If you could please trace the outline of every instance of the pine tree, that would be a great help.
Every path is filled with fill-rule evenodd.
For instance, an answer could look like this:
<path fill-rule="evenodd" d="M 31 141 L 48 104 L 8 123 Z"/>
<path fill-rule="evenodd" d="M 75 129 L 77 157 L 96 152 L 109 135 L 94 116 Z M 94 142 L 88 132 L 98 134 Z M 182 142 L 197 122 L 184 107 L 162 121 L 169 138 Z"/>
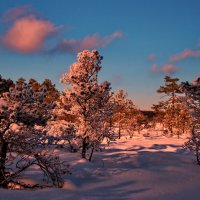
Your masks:
<path fill-rule="evenodd" d="M 146 118 L 143 114 L 139 109 L 137 109 L 132 100 L 127 98 L 128 97 L 128 93 L 124 92 L 124 90 L 120 89 L 113 95 L 112 100 L 113 101 L 115 106 L 113 118 L 112 117 L 112 122 L 114 125 L 114 127 L 118 129 L 118 137 L 120 140 L 122 131 L 127 132 L 128 132 L 130 137 L 132 138 L 134 131 L 138 131 L 139 134 L 140 132 L 145 125 L 146 123 Z"/>
<path fill-rule="evenodd" d="M 6 79 L 2 78 L 1 74 L 0 76 L 0 94 L 1 96 L 4 92 L 8 92 L 10 87 L 14 84 L 12 80 L 10 79 Z"/>
<path fill-rule="evenodd" d="M 29 83 L 32 87 L 35 92 L 38 91 L 41 86 L 39 82 L 36 80 L 32 78 L 30 80 L 29 78 Z"/>
<path fill-rule="evenodd" d="M 62 77 L 61 82 L 69 86 L 62 92 L 61 99 L 64 105 L 70 105 L 70 113 L 76 117 L 75 126 L 76 131 L 77 129 L 76 135 L 80 140 L 81 151 L 82 158 L 86 158 L 87 153 L 90 149 L 90 154 L 88 160 L 91 161 L 93 153 L 98 148 L 102 141 L 105 136 L 109 135 L 109 128 L 107 125 L 107 120 L 112 114 L 112 105 L 109 101 L 111 97 L 110 89 L 111 90 L 110 84 L 106 81 L 102 83 L 98 83 L 98 74 L 101 69 L 101 62 L 103 58 L 99 53 L 99 52 L 95 50 L 91 52 L 87 50 L 82 51 L 84 52 L 78 53 L 78 61 L 72 64 L 69 71 L 65 73 Z"/>
<path fill-rule="evenodd" d="M 59 93 L 55 86 L 56 85 L 52 83 L 51 80 L 47 79 L 45 79 L 41 85 L 41 86 L 45 86 L 48 92 L 48 93 L 45 98 L 45 102 L 49 104 L 56 101 L 58 99 L 59 95 Z"/>
<path fill-rule="evenodd" d="M 192 124 L 194 128 L 198 127 L 200 124 L 200 77 L 199 77 L 191 83 L 186 82 L 182 83 L 182 88 L 186 96 L 186 102 L 192 116 L 193 122 L 193 124 Z"/>
<path fill-rule="evenodd" d="M 182 86 L 178 83 L 179 79 L 177 78 L 172 78 L 168 76 L 167 76 L 163 79 L 165 79 L 165 85 L 160 87 L 157 91 L 158 93 L 162 93 L 169 97 L 168 98 L 168 99 L 159 103 L 158 106 L 154 105 L 154 108 L 157 112 L 157 116 L 160 121 L 164 126 L 171 134 L 175 134 L 176 133 L 178 137 L 179 137 L 181 133 L 183 133 L 188 129 L 190 124 L 190 120 L 189 113 L 186 107 L 185 108 L 183 97 L 179 94 L 182 94 L 181 87 Z"/>
<path fill-rule="evenodd" d="M 0 162 L 0 186 L 8 188 L 11 184 L 20 186 L 24 188 L 32 187 L 19 182 L 17 179 L 22 173 L 33 165 L 37 165 L 41 170 L 46 178 L 52 181 L 53 185 L 60 187 L 63 185 L 62 174 L 66 173 L 68 169 L 59 159 L 57 155 L 53 155 L 46 144 L 42 139 L 45 133 L 43 128 L 51 116 L 51 111 L 53 104 L 46 104 L 45 99 L 48 92 L 46 87 L 42 86 L 36 91 L 34 91 L 31 84 L 27 84 L 25 80 L 21 81 L 18 81 L 8 89 L 9 91 L 2 93 L 0 97 Z M 41 129 L 37 126 L 43 127 Z"/>
<path fill-rule="evenodd" d="M 130 99 L 127 98 L 128 94 L 129 93 L 124 92 L 124 90 L 120 89 L 114 94 L 111 100 L 113 101 L 115 105 L 114 114 L 112 118 L 112 123 L 114 123 L 114 128 L 115 126 L 118 130 L 118 137 L 120 140 L 121 136 L 121 132 L 127 130 L 128 126 L 128 121 L 130 117 L 130 111 L 133 111 L 130 109 L 136 109 L 133 103 Z"/>
<path fill-rule="evenodd" d="M 192 120 L 191 127 L 191 135 L 189 139 L 185 144 L 185 147 L 192 151 L 195 154 L 198 165 L 200 165 L 200 77 L 199 77 L 191 83 L 186 82 L 182 83 L 182 88 L 186 96 L 186 103 L 190 111 L 191 116 Z"/>
<path fill-rule="evenodd" d="M 154 124 L 155 126 L 156 124 L 159 123 L 164 127 L 164 123 L 165 109 L 165 102 L 161 101 L 157 104 L 153 104 L 152 108 L 155 113 L 154 120 L 153 118 Z"/>

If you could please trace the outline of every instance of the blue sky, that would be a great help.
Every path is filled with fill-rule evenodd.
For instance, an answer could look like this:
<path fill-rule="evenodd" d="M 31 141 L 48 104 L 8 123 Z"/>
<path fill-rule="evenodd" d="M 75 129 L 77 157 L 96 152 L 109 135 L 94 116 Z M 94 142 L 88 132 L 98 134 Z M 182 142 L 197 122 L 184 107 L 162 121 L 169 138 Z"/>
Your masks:
<path fill-rule="evenodd" d="M 46 78 L 50 79 L 56 84 L 57 88 L 64 88 L 59 82 L 60 75 L 68 69 L 70 64 L 76 61 L 76 53 L 86 48 L 90 50 L 97 49 L 104 58 L 102 65 L 103 67 L 99 77 L 101 81 L 107 80 L 111 82 L 113 90 L 121 88 L 128 92 L 130 98 L 132 98 L 136 105 L 142 109 L 149 109 L 153 103 L 157 103 L 160 97 L 156 93 L 156 89 L 163 84 L 163 79 L 166 74 L 175 77 L 179 77 L 181 81 L 190 81 L 200 75 L 200 0 L 170 0 L 166 1 L 156 0 L 103 0 L 99 1 L 51 0 L 16 1 L 12 0 L 6 1 L 0 0 L 0 73 L 4 77 L 16 80 L 20 77 L 24 77 L 28 79 L 31 77 L 41 81 Z"/>

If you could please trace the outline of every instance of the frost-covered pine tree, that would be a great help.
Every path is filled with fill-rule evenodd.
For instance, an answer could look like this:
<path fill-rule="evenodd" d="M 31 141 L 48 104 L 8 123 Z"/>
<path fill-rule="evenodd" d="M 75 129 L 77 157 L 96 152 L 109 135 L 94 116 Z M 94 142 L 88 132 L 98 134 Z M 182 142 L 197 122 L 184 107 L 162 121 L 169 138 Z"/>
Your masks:
<path fill-rule="evenodd" d="M 0 94 L 1 96 L 4 92 L 8 92 L 10 87 L 13 85 L 13 81 L 10 79 L 6 79 L 2 78 L 1 74 L 0 76 Z"/>
<path fill-rule="evenodd" d="M 112 119 L 112 123 L 114 123 L 114 127 L 116 127 L 118 132 L 118 137 L 120 140 L 121 136 L 121 132 L 127 128 L 127 120 L 128 114 L 127 116 L 128 111 L 128 107 L 132 102 L 128 99 L 127 98 L 128 95 L 122 88 L 115 93 L 114 94 L 112 98 L 113 102 L 115 102 L 115 106 L 116 105 L 114 110 L 114 114 Z"/>
<path fill-rule="evenodd" d="M 160 87 L 157 91 L 159 93 L 163 94 L 168 97 L 166 100 L 161 101 L 158 105 L 154 105 L 155 112 L 156 110 L 157 112 L 157 120 L 160 119 L 160 121 L 163 125 L 166 130 L 170 132 L 171 135 L 176 134 L 178 137 L 188 129 L 190 125 L 190 118 L 188 110 L 185 106 L 183 97 L 181 89 L 181 85 L 178 83 L 179 79 L 177 78 L 172 78 L 168 76 L 167 75 L 164 79 L 165 81 L 165 85 Z"/>
<path fill-rule="evenodd" d="M 72 105 L 70 101 L 63 103 L 61 98 L 64 94 L 63 92 L 55 102 L 55 106 L 53 110 L 52 111 L 52 119 L 48 121 L 47 126 L 46 126 L 48 138 L 48 142 L 57 146 L 57 147 L 61 147 L 67 149 L 71 152 L 77 152 L 78 148 L 78 141 L 76 137 L 76 131 L 75 126 L 76 116 L 72 113 L 70 112 L 71 108 Z"/>
<path fill-rule="evenodd" d="M 111 91 L 110 83 L 106 81 L 102 83 L 98 83 L 98 74 L 101 69 L 101 65 L 102 57 L 99 52 L 95 50 L 91 52 L 87 50 L 83 50 L 85 51 L 78 53 L 77 61 L 70 66 L 70 70 L 63 74 L 63 75 L 60 81 L 68 86 L 64 91 L 61 97 L 62 102 L 66 105 L 70 105 L 70 113 L 76 117 L 75 123 L 74 121 L 76 132 L 76 138 L 80 140 L 81 153 L 82 157 L 86 159 L 88 150 L 90 150 L 89 161 L 91 160 L 94 151 L 98 149 L 104 137 L 108 136 L 110 133 L 109 127 L 107 124 L 107 120 L 111 117 L 112 113 L 112 103 L 109 101 L 111 97 L 110 89 Z"/>
<path fill-rule="evenodd" d="M 50 119 L 46 127 L 47 128 L 48 140 L 49 143 L 52 144 L 57 145 L 55 146 L 65 148 L 67 149 L 71 152 L 77 152 L 78 148 L 78 146 L 76 138 L 76 130 L 74 124 L 74 116 L 70 116 L 72 115 L 68 114 L 69 110 L 62 104 L 60 104 L 59 99 L 56 103 L 56 107 L 52 110 L 53 117 L 51 121 Z"/>
<path fill-rule="evenodd" d="M 66 173 L 68 169 L 60 160 L 58 156 L 53 154 L 46 145 L 45 141 L 41 141 L 45 134 L 43 127 L 51 116 L 50 112 L 54 104 L 46 104 L 45 98 L 48 92 L 44 85 L 40 87 L 37 91 L 34 91 L 31 84 L 27 84 L 25 80 L 22 81 L 18 81 L 7 90 L 0 95 L 0 186 L 8 188 L 9 187 L 21 186 L 22 188 L 31 187 L 18 181 L 18 179 L 23 172 L 27 170 L 33 165 L 37 165 L 44 174 L 45 178 L 51 181 L 55 185 L 61 187 L 63 183 L 62 174 Z"/>
<path fill-rule="evenodd" d="M 158 104 L 153 104 L 152 107 L 151 107 L 155 114 L 154 118 L 153 119 L 153 126 L 155 127 L 158 123 L 162 125 L 163 128 L 164 126 L 164 119 L 166 106 L 164 101 L 159 101 Z"/>
<path fill-rule="evenodd" d="M 184 92 L 186 96 L 186 101 L 187 105 L 190 110 L 190 112 L 193 118 L 193 125 L 195 128 L 200 126 L 200 77 L 198 77 L 191 83 L 187 83 L 189 82 L 182 83 L 182 87 Z"/>
<path fill-rule="evenodd" d="M 191 129 L 192 127 L 191 135 L 190 139 L 185 143 L 185 147 L 194 152 L 198 164 L 200 165 L 200 77 L 199 77 L 191 83 L 186 82 L 182 83 L 182 88 L 185 93 L 186 97 L 186 103 L 190 111 L 190 113 L 192 118 L 192 122 Z"/>
<path fill-rule="evenodd" d="M 181 93 L 180 86 L 179 82 L 178 84 L 179 79 L 177 78 L 172 78 L 168 76 L 165 76 L 164 80 L 165 84 L 164 86 L 160 86 L 160 87 L 157 91 L 157 92 L 165 95 L 169 97 L 170 98 L 165 101 L 162 101 L 165 103 L 163 104 L 165 112 L 164 119 L 163 121 L 165 126 L 170 132 L 172 134 L 174 130 L 176 122 L 175 121 L 176 107 L 175 107 L 177 96 L 177 95 Z"/>
<path fill-rule="evenodd" d="M 129 121 L 130 133 L 130 137 L 132 137 L 135 130 L 136 131 L 137 131 L 139 135 L 141 133 L 142 129 L 144 129 L 147 125 L 148 121 L 147 123 L 147 117 L 138 109 L 134 110 L 136 111 L 133 110 L 133 113 L 131 117 L 130 115 Z"/>
<path fill-rule="evenodd" d="M 114 124 L 114 127 L 117 128 L 118 133 L 118 137 L 120 140 L 122 131 L 126 131 L 130 133 L 129 134 L 132 138 L 132 134 L 138 124 L 137 118 L 138 110 L 134 104 L 132 100 L 127 98 L 128 97 L 128 93 L 124 92 L 124 90 L 122 89 L 120 89 L 113 95 L 112 100 L 113 101 L 115 105 L 114 114 L 112 120 Z"/>

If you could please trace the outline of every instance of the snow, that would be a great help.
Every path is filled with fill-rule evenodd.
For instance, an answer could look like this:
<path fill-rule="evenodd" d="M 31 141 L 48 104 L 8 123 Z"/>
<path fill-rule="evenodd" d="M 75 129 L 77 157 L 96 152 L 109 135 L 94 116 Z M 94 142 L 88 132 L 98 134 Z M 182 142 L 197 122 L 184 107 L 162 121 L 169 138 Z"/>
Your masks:
<path fill-rule="evenodd" d="M 65 175 L 65 183 L 62 189 L 53 188 L 39 189 L 31 191 L 19 190 L 8 190 L 0 189 L 0 200 L 26 200 L 24 199 L 34 200 L 38 199 L 43 200 L 64 200 L 68 199 L 73 200 L 129 200 L 179 200 L 199 200 L 200 178 L 200 168 L 195 162 L 195 157 L 188 151 L 182 148 L 183 143 L 186 141 L 186 137 L 179 138 L 154 135 L 150 134 L 150 137 L 144 137 L 141 135 L 137 135 L 131 139 L 124 137 L 111 142 L 109 146 L 105 145 L 102 152 L 95 153 L 93 163 L 80 158 L 80 153 L 71 153 L 60 150 L 61 157 L 69 162 L 72 175 Z M 37 180 L 39 177 L 37 170 L 33 168 L 30 174 Z M 27 175 L 27 180 L 31 183 L 35 182 Z"/>

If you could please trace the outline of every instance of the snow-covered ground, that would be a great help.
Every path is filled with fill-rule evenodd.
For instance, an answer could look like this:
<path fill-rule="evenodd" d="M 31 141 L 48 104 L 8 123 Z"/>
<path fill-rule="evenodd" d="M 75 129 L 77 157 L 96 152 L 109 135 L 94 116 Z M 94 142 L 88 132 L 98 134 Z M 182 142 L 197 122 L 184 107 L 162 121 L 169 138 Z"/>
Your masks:
<path fill-rule="evenodd" d="M 102 152 L 95 153 L 93 162 L 89 163 L 81 159 L 79 153 L 65 153 L 61 152 L 61 156 L 70 162 L 72 175 L 65 175 L 65 183 L 63 189 L 51 188 L 41 189 L 32 191 L 16 190 L 8 190 L 0 189 L 0 200 L 41 200 L 45 199 L 50 200 L 100 200 L 159 200 L 200 200 L 200 167 L 195 162 L 195 157 L 189 152 L 181 147 L 186 139 L 183 138 L 179 139 L 175 138 L 161 137 L 143 137 L 139 136 L 131 139 L 123 137 L 122 139 L 111 142 L 110 146 L 106 147 Z M 37 177 L 37 171 L 30 172 Z"/>

